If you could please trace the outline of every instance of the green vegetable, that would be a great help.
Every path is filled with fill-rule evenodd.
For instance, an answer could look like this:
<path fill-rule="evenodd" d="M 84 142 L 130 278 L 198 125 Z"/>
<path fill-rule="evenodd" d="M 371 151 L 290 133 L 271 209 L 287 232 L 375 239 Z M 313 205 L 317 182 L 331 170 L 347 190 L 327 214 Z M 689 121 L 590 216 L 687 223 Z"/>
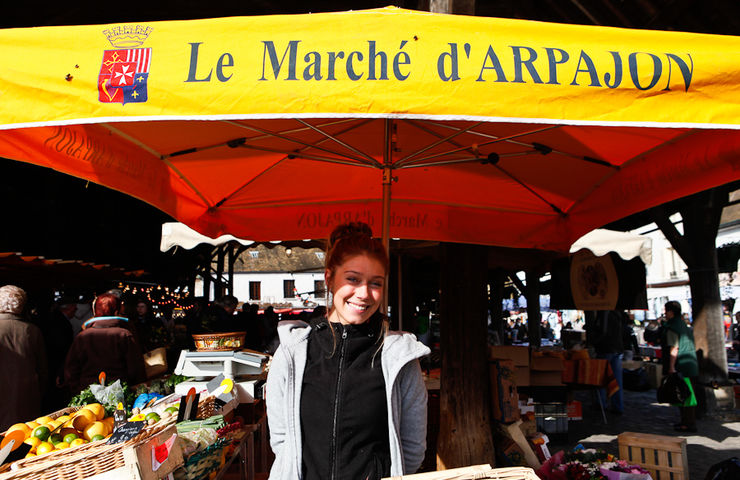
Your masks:
<path fill-rule="evenodd" d="M 178 434 L 182 434 L 188 432 L 202 428 L 212 428 L 217 430 L 225 425 L 225 423 L 222 415 L 215 415 L 203 420 L 182 421 L 176 425 Z"/>

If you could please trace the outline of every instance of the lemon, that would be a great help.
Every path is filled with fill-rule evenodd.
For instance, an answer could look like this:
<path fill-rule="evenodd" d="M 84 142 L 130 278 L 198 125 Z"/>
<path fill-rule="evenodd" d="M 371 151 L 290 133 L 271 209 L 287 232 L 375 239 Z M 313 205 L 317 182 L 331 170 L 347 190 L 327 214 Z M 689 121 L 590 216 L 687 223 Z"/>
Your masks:
<path fill-rule="evenodd" d="M 32 435 L 37 438 L 38 438 L 43 441 L 46 441 L 49 437 L 51 432 L 49 428 L 45 426 L 37 426 L 33 431 Z"/>
<path fill-rule="evenodd" d="M 113 431 L 114 429 L 115 422 L 114 417 L 107 417 L 102 420 L 102 421 L 107 427 L 109 433 Z"/>
<path fill-rule="evenodd" d="M 70 420 L 71 418 L 71 417 L 67 415 L 64 415 L 59 417 L 55 420 L 63 424 Z"/>
<path fill-rule="evenodd" d="M 73 427 L 79 431 L 83 431 L 89 424 L 96 421 L 96 415 L 92 411 L 82 408 L 84 409 L 79 410 L 75 416 L 72 423 Z"/>
<path fill-rule="evenodd" d="M 88 442 L 84 439 L 80 438 L 77 438 L 70 442 L 70 446 L 73 447 L 75 447 L 86 443 Z"/>
<path fill-rule="evenodd" d="M 7 433 L 18 430 L 23 432 L 25 436 L 25 438 L 29 438 L 32 432 L 32 429 L 27 425 L 23 423 L 17 423 L 8 428 Z"/>
<path fill-rule="evenodd" d="M 70 447 L 70 444 L 66 442 L 61 442 L 55 445 L 55 449 L 58 450 L 66 449 Z"/>
<path fill-rule="evenodd" d="M 27 422 L 24 424 L 32 430 L 39 426 L 39 424 L 35 422 L 31 421 L 32 422 Z"/>
<path fill-rule="evenodd" d="M 48 416 L 43 416 L 36 419 L 35 422 L 39 424 L 39 425 L 43 425 L 48 424 L 48 423 L 53 421 L 54 419 Z"/>
<path fill-rule="evenodd" d="M 38 438 L 31 436 L 24 441 L 24 443 L 30 445 L 28 446 L 32 446 L 30 451 L 35 453 L 37 446 L 43 442 Z"/>
<path fill-rule="evenodd" d="M 92 403 L 94 404 L 89 404 L 82 408 L 89 410 L 95 414 L 96 418 L 96 420 L 102 420 L 105 416 L 105 410 L 103 406 L 101 404 L 97 403 Z"/>
<path fill-rule="evenodd" d="M 50 452 L 54 451 L 55 447 L 50 443 L 46 442 L 42 442 L 37 446 L 36 450 L 36 454 L 39 455 L 43 455 Z"/>
<path fill-rule="evenodd" d="M 25 455 L 25 458 L 31 458 L 36 457 L 36 454 L 31 452 L 30 452 Z"/>
<path fill-rule="evenodd" d="M 107 426 L 102 422 L 97 421 L 90 424 L 84 429 L 83 433 L 83 437 L 88 440 L 92 440 L 92 438 L 98 435 L 103 436 L 107 435 L 108 431 Z"/>
<path fill-rule="evenodd" d="M 58 420 L 54 420 L 52 421 L 47 423 L 46 426 L 50 428 L 50 430 L 54 430 L 62 425 L 62 422 L 59 422 Z"/>

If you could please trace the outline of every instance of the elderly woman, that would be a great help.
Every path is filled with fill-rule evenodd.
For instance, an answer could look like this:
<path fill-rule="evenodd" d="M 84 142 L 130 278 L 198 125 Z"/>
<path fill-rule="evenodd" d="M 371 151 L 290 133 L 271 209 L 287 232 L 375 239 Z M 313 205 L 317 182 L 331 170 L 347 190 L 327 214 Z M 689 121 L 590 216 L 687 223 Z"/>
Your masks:
<path fill-rule="evenodd" d="M 40 331 L 36 326 L 23 321 L 22 315 L 27 299 L 26 291 L 16 286 L 7 285 L 0 288 L 0 383 L 3 389 L 2 409 L 0 407 L 0 431 L 4 431 L 13 424 L 33 420 L 41 414 L 42 387 L 46 381 L 47 367 L 44 340 Z"/>

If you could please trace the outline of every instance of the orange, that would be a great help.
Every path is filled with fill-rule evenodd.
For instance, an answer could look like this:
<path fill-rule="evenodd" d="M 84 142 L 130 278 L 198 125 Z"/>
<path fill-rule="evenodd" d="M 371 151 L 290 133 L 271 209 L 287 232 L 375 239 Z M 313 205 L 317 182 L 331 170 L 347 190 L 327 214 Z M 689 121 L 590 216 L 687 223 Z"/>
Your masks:
<path fill-rule="evenodd" d="M 96 421 L 96 415 L 92 411 L 82 408 L 84 409 L 79 410 L 75 416 L 72 423 L 73 427 L 79 431 L 84 431 L 88 424 Z"/>
<path fill-rule="evenodd" d="M 60 430 L 59 434 L 63 437 L 65 437 L 70 434 L 73 434 L 79 437 L 79 433 L 76 429 L 69 427 L 65 427 Z"/>
<path fill-rule="evenodd" d="M 108 434 L 108 430 L 106 425 L 103 422 L 97 421 L 90 424 L 84 429 L 83 433 L 83 437 L 88 440 L 92 440 L 92 438 L 98 435 L 104 436 Z"/>
<path fill-rule="evenodd" d="M 70 444 L 71 447 L 75 447 L 86 443 L 88 442 L 84 439 L 82 438 L 78 438 L 74 440 L 70 443 Z"/>
<path fill-rule="evenodd" d="M 105 416 L 105 410 L 103 406 L 101 404 L 97 403 L 91 403 L 82 408 L 89 410 L 95 414 L 96 418 L 96 420 L 102 420 Z"/>
<path fill-rule="evenodd" d="M 7 433 L 9 433 L 16 430 L 19 430 L 23 432 L 25 436 L 25 438 L 29 438 L 31 434 L 32 430 L 29 426 L 23 423 L 17 423 L 8 428 Z"/>
<path fill-rule="evenodd" d="M 50 443 L 46 442 L 41 442 L 36 449 L 36 454 L 39 455 L 43 455 L 50 452 L 54 451 L 55 447 Z"/>

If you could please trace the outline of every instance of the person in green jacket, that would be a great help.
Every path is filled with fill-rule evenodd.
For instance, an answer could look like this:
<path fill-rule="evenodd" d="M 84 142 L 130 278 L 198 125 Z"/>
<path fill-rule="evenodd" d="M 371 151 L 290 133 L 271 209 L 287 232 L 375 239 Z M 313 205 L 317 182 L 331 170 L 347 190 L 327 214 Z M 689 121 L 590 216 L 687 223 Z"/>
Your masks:
<path fill-rule="evenodd" d="M 666 321 L 664 326 L 663 353 L 664 369 L 669 375 L 677 371 L 690 380 L 692 390 L 695 391 L 699 372 L 693 333 L 682 317 L 681 306 L 677 301 L 670 301 L 665 304 L 665 315 Z M 677 431 L 686 432 L 696 432 L 696 399 L 692 391 L 693 406 L 679 406 L 681 421 L 674 426 Z"/>

